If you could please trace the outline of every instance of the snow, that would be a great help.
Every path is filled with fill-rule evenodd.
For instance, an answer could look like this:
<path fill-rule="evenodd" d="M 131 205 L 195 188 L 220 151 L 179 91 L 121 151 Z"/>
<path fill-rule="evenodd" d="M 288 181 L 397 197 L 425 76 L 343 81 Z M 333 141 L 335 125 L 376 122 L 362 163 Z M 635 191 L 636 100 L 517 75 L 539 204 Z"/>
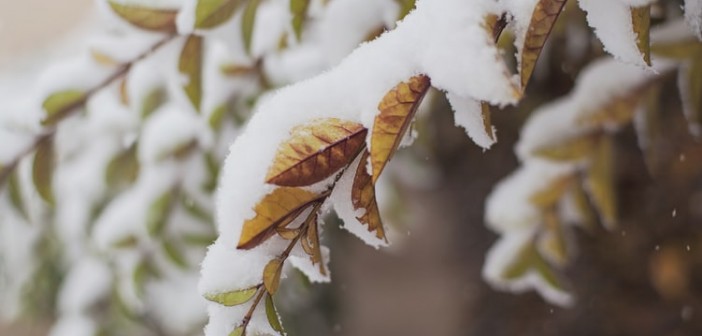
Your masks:
<path fill-rule="evenodd" d="M 104 297 L 108 295 L 111 288 L 112 280 L 112 275 L 110 270 L 106 264 L 94 257 L 86 256 L 73 265 L 62 285 L 58 300 L 58 304 L 62 313 L 87 313 Z"/>
<path fill-rule="evenodd" d="M 596 34 L 604 46 L 605 50 L 619 60 L 642 67 L 646 67 L 643 57 L 636 44 L 637 38 L 636 34 L 633 29 L 633 25 L 631 17 L 631 10 L 632 6 L 637 6 L 652 2 L 647 0 L 635 0 L 631 1 L 623 0 L 619 1 L 605 0 L 579 0 L 580 7 L 587 12 L 587 17 L 588 23 L 594 30 Z"/>
<path fill-rule="evenodd" d="M 685 0 L 684 7 L 685 15 L 685 19 L 687 23 L 692 29 L 698 39 L 702 40 L 702 0 Z"/>
<path fill-rule="evenodd" d="M 485 129 L 483 120 L 481 103 L 473 99 L 463 97 L 449 93 L 447 97 L 454 111 L 454 117 L 456 126 L 462 127 L 473 141 L 484 149 L 488 149 L 498 140 L 494 136 L 496 130 L 491 125 L 493 137 L 488 134 Z"/>

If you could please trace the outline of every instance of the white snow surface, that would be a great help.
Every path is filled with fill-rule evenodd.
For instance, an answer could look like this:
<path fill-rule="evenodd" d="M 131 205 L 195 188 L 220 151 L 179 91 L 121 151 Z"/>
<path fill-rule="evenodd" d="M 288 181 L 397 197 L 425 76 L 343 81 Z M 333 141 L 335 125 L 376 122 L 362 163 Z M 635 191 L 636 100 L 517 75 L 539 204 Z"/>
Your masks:
<path fill-rule="evenodd" d="M 702 40 L 702 0 L 685 0 L 684 6 L 685 14 L 685 19 L 687 23 L 693 31 L 698 38 L 698 39 Z"/>

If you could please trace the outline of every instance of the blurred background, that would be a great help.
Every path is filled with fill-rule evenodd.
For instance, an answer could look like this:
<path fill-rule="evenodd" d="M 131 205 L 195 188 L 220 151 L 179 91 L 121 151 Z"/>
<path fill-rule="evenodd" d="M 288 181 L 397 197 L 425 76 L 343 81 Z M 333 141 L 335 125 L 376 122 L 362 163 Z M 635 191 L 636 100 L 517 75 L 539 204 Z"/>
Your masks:
<path fill-rule="evenodd" d="M 617 230 L 576 231 L 577 256 L 564 272 L 578 302 L 570 309 L 550 305 L 533 292 L 517 295 L 493 290 L 480 278 L 486 252 L 498 237 L 484 226 L 484 201 L 496 183 L 519 167 L 513 151 L 521 126 L 536 107 L 569 91 L 583 66 L 604 53 L 596 40 L 590 37 L 586 51 L 580 55 L 567 55 L 564 36 L 555 34 L 547 49 L 550 56 L 542 63 L 527 93 L 527 99 L 517 108 L 495 111 L 492 118 L 500 141 L 485 153 L 455 127 L 447 102 L 434 98 L 416 126 L 420 133 L 416 145 L 402 152 L 398 162 L 420 166 L 427 181 L 411 181 L 400 174 L 395 178 L 399 197 L 396 213 L 404 221 L 397 230 L 403 234 L 392 249 L 377 251 L 330 224 L 325 239 L 332 247 L 332 284 L 311 286 L 298 278 L 289 303 L 281 303 L 283 320 L 291 335 L 444 335 L 448 336 L 471 335 L 668 335 L 673 336 L 702 335 L 702 144 L 688 133 L 675 90 L 665 93 L 664 135 L 655 143 L 659 157 L 655 174 L 650 174 L 631 125 L 617 135 L 617 171 L 621 224 Z M 0 0 L 0 76 L 15 72 L 29 58 L 37 60 L 36 66 L 52 62 L 40 54 L 59 43 L 91 18 L 92 0 Z M 0 335 L 46 335 L 52 323 L 50 314 L 42 319 L 25 318 L 15 322 L 0 322 Z"/>

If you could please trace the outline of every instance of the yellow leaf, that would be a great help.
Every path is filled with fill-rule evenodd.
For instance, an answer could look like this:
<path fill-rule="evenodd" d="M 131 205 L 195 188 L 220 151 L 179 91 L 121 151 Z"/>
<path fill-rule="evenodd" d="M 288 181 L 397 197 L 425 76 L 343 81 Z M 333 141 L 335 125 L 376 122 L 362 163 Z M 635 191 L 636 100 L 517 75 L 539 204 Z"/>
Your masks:
<path fill-rule="evenodd" d="M 373 183 L 375 183 L 401 142 L 403 137 L 409 126 L 411 121 L 423 98 L 430 87 L 430 80 L 427 76 L 421 75 L 410 78 L 408 82 L 403 82 L 397 85 L 384 96 L 378 107 L 380 113 L 375 117 L 371 138 L 371 147 L 370 151 L 372 166 L 372 177 Z"/>
<path fill-rule="evenodd" d="M 587 194 L 584 188 L 582 181 L 577 181 L 577 183 L 574 183 L 574 187 L 571 191 L 575 207 L 582 220 L 581 225 L 588 231 L 592 233 L 595 229 L 597 223 L 597 219 Z"/>
<path fill-rule="evenodd" d="M 507 22 L 504 15 L 500 16 L 493 14 L 488 14 L 484 19 L 484 27 L 487 32 L 491 35 L 496 43 L 499 39 L 502 32 L 506 26 Z"/>
<path fill-rule="evenodd" d="M 264 197 L 254 208 L 256 214 L 254 218 L 246 221 L 243 226 L 237 248 L 242 249 L 250 249 L 257 246 L 275 233 L 277 228 L 283 227 L 293 220 L 307 207 L 320 199 L 319 195 L 299 188 L 283 187 L 276 189 L 272 192 Z"/>
<path fill-rule="evenodd" d="M 208 29 L 218 26 L 230 19 L 241 2 L 240 0 L 198 0 L 196 5 L 195 22 L 195 28 Z"/>
<path fill-rule="evenodd" d="M 555 208 L 545 210 L 543 215 L 544 221 L 544 230 L 539 237 L 538 244 L 539 250 L 549 261 L 557 266 L 562 267 L 566 265 L 569 259 L 564 230 Z"/>
<path fill-rule="evenodd" d="M 502 274 L 504 278 L 512 280 L 521 278 L 531 271 L 535 272 L 551 286 L 560 289 L 564 289 L 558 276 L 553 270 L 548 263 L 539 253 L 533 242 L 529 241 L 522 249 L 517 256 L 505 269 Z"/>
<path fill-rule="evenodd" d="M 487 135 L 488 135 L 490 139 L 494 141 L 495 139 L 493 129 L 493 127 L 491 123 L 491 111 L 490 106 L 489 104 L 485 102 L 481 102 L 481 113 L 483 122 L 483 126 Z"/>
<path fill-rule="evenodd" d="M 286 228 L 282 228 L 280 227 L 276 229 L 276 233 L 282 238 L 286 240 L 292 240 L 296 238 L 300 235 L 302 229 L 298 228 L 292 228 L 294 229 Z"/>
<path fill-rule="evenodd" d="M 398 20 L 400 20 L 404 18 L 413 8 L 414 10 L 416 0 L 395 0 L 400 6 L 400 11 L 398 16 Z"/>
<path fill-rule="evenodd" d="M 257 10 L 261 0 L 249 0 L 247 3 L 243 13 L 241 25 L 241 31 L 244 43 L 244 46 L 247 53 L 250 53 L 251 49 L 252 37 L 254 29 L 256 17 Z"/>
<path fill-rule="evenodd" d="M 585 114 L 578 118 L 578 122 L 584 126 L 588 126 L 601 127 L 607 125 L 614 125 L 616 126 L 628 123 L 632 120 L 635 114 L 637 105 L 638 105 L 643 95 L 650 86 L 658 82 L 654 79 L 643 83 L 626 94 L 613 98 L 602 106 L 594 111 Z M 660 78 L 663 76 L 659 76 L 655 78 Z"/>
<path fill-rule="evenodd" d="M 684 39 L 680 41 L 671 42 L 667 42 L 652 44 L 650 48 L 652 53 L 663 57 L 677 59 L 681 60 L 696 57 L 698 58 L 702 56 L 702 44 L 694 38 Z"/>
<path fill-rule="evenodd" d="M 150 8 L 137 5 L 127 5 L 110 0 L 108 2 L 114 12 L 123 19 L 132 25 L 145 30 L 164 32 L 175 32 L 176 28 L 175 21 L 178 11 L 174 10 Z"/>
<path fill-rule="evenodd" d="M 196 111 L 200 111 L 200 107 L 202 95 L 202 73 L 203 51 L 203 42 L 202 37 L 194 35 L 189 35 L 180 54 L 179 63 L 179 72 L 188 78 L 188 83 L 182 87 Z"/>
<path fill-rule="evenodd" d="M 321 246 L 319 236 L 317 214 L 314 214 L 311 218 L 308 223 L 308 227 L 306 232 L 306 236 L 302 240 L 302 245 L 306 252 L 310 255 L 313 266 L 314 265 L 319 263 L 320 271 L 321 275 L 326 275 L 326 271 L 322 262 Z"/>
<path fill-rule="evenodd" d="M 235 328 L 228 336 L 245 336 L 245 330 L 243 326 L 239 326 Z"/>
<path fill-rule="evenodd" d="M 90 49 L 90 54 L 95 62 L 101 65 L 109 67 L 114 66 L 119 64 L 119 62 L 113 59 L 113 58 L 102 52 L 94 49 Z"/>
<path fill-rule="evenodd" d="M 533 151 L 533 155 L 555 161 L 573 161 L 582 159 L 588 156 L 593 151 L 597 141 L 598 135 L 590 133 L 573 138 L 558 142 L 554 144 L 549 144 L 548 146 L 539 148 Z"/>
<path fill-rule="evenodd" d="M 587 171 L 586 188 L 595 207 L 598 211 L 603 223 L 607 228 L 612 229 L 616 226 L 618 216 L 615 185 L 615 169 L 613 141 L 610 137 L 603 137 L 598 143 L 595 151 L 592 156 L 590 165 Z"/>
<path fill-rule="evenodd" d="M 307 12 L 309 5 L 310 0 L 290 0 L 290 11 L 292 15 L 292 24 L 293 30 L 298 41 L 302 38 L 301 37 L 303 26 L 307 17 Z"/>
<path fill-rule="evenodd" d="M 365 138 L 368 131 L 360 124 L 333 118 L 316 119 L 306 125 L 295 127 L 291 132 L 291 137 L 280 145 L 277 152 L 273 163 L 269 169 L 266 179 L 268 183 L 284 186 L 307 186 L 323 180 L 349 164 L 365 144 Z"/>
<path fill-rule="evenodd" d="M 280 258 L 276 258 L 269 261 L 265 267 L 263 273 L 263 279 L 264 285 L 266 289 L 270 295 L 274 295 L 277 291 L 279 286 L 281 276 L 282 268 L 284 260 Z"/>
<path fill-rule="evenodd" d="M 52 138 L 48 138 L 47 140 L 43 141 L 38 145 L 34 159 L 32 171 L 32 176 L 35 187 L 42 199 L 52 206 L 55 204 L 52 182 L 53 184 L 53 173 L 55 162 L 54 142 Z"/>
<path fill-rule="evenodd" d="M 636 36 L 636 44 L 646 64 L 650 66 L 651 65 L 650 52 L 650 40 L 649 36 L 650 24 L 650 5 L 639 7 L 635 7 L 630 9 L 633 29 Z"/>
<path fill-rule="evenodd" d="M 556 21 L 562 10 L 566 0 L 539 0 L 532 14 L 530 23 L 524 40 L 524 44 L 521 48 L 520 74 L 522 90 L 525 88 L 532 74 L 539 56 L 546 41 Z"/>
<path fill-rule="evenodd" d="M 127 88 L 127 82 L 126 77 L 120 80 L 119 85 L 119 90 L 118 88 L 119 94 L 119 99 L 121 104 L 125 106 L 128 106 L 130 100 Z"/>
<path fill-rule="evenodd" d="M 45 99 L 42 105 L 45 112 L 45 116 L 41 123 L 44 125 L 54 125 L 65 117 L 74 109 L 81 107 L 86 101 L 87 97 L 84 91 L 76 90 L 66 90 L 64 91 L 60 91 L 52 94 Z"/>
<path fill-rule="evenodd" d="M 368 151 L 364 151 L 357 168 L 352 187 L 351 196 L 353 205 L 355 210 L 364 210 L 363 215 L 355 217 L 363 224 L 367 225 L 370 232 L 376 231 L 376 237 L 380 239 L 386 239 L 384 230 L 380 215 L 379 209 L 376 201 L 375 190 L 372 178 L 367 171 L 367 164 L 369 156 Z"/>
<path fill-rule="evenodd" d="M 269 293 L 266 297 L 266 315 L 269 323 L 272 329 L 284 335 L 282 326 L 280 322 L 278 314 L 274 304 L 272 296 Z"/>
<path fill-rule="evenodd" d="M 556 204 L 570 187 L 574 181 L 574 176 L 570 175 L 553 180 L 547 187 L 532 194 L 529 200 L 534 205 L 540 208 L 547 208 L 555 206 Z"/>
<path fill-rule="evenodd" d="M 230 306 L 228 307 L 239 305 L 247 302 L 253 298 L 258 291 L 259 287 L 255 286 L 250 288 L 220 293 L 208 293 L 203 296 L 210 301 L 216 302 L 225 306 Z"/>

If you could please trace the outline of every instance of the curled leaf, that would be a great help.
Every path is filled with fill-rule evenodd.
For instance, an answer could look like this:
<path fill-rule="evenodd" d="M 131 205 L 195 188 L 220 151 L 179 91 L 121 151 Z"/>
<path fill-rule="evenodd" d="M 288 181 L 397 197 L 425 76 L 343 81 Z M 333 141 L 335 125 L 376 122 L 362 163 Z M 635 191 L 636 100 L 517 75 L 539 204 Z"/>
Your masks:
<path fill-rule="evenodd" d="M 646 64 L 650 66 L 651 65 L 650 52 L 650 40 L 649 36 L 650 24 L 650 5 L 631 8 L 631 17 L 633 30 L 636 35 L 636 44 Z"/>
<path fill-rule="evenodd" d="M 263 279 L 264 285 L 267 291 L 270 295 L 274 295 L 277 291 L 279 286 L 281 275 L 283 263 L 284 260 L 280 258 L 276 258 L 269 261 L 267 265 L 264 267 L 263 274 Z"/>
<path fill-rule="evenodd" d="M 266 315 L 269 323 L 272 329 L 280 333 L 283 333 L 283 329 L 280 321 L 279 316 L 275 307 L 272 296 L 269 293 L 266 297 Z"/>
<path fill-rule="evenodd" d="M 208 293 L 203 296 L 210 301 L 216 302 L 225 306 L 234 306 L 242 304 L 247 302 L 251 300 L 258 291 L 259 287 L 255 286 L 250 288 L 220 293 Z"/>
<path fill-rule="evenodd" d="M 54 125 L 69 114 L 72 110 L 81 106 L 85 103 L 87 96 L 82 90 L 66 90 L 64 91 L 60 91 L 52 94 L 44 100 L 42 106 L 45 112 L 45 116 L 41 123 L 44 125 Z"/>
<path fill-rule="evenodd" d="M 402 82 L 396 86 L 385 95 L 378 107 L 380 113 L 375 117 L 371 138 L 371 146 L 370 151 L 372 166 L 372 181 L 375 183 L 386 165 L 400 144 L 405 133 L 409 127 L 411 121 L 423 98 L 430 87 L 430 81 L 429 77 L 422 75 L 411 77 L 407 82 Z"/>
<path fill-rule="evenodd" d="M 539 0 L 534 9 L 524 40 L 524 44 L 520 46 L 521 54 L 520 67 L 521 87 L 525 88 L 532 74 L 539 56 L 548 37 L 556 21 L 562 10 L 566 0 Z"/>
<path fill-rule="evenodd" d="M 316 119 L 308 124 L 296 127 L 292 130 L 290 139 L 284 142 L 279 146 L 273 163 L 269 169 L 266 179 L 268 183 L 284 186 L 306 186 L 324 180 L 351 162 L 358 152 L 365 144 L 365 138 L 368 132 L 362 125 L 354 122 L 345 121 L 335 118 Z"/>
<path fill-rule="evenodd" d="M 33 163 L 32 172 L 32 176 L 35 187 L 41 198 L 49 204 L 53 206 L 55 203 L 53 187 L 53 174 L 55 162 L 55 154 L 53 138 L 48 138 L 48 139 L 39 143 L 36 152 Z"/>
<path fill-rule="evenodd" d="M 242 249 L 250 249 L 257 246 L 274 234 L 279 227 L 283 227 L 293 220 L 308 206 L 320 198 L 317 194 L 298 188 L 282 187 L 276 189 L 271 193 L 267 195 L 255 206 L 254 210 L 256 214 L 254 218 L 246 221 L 243 226 L 237 248 Z"/>
<path fill-rule="evenodd" d="M 164 32 L 176 32 L 176 27 L 175 21 L 178 11 L 176 10 L 150 8 L 138 5 L 124 4 L 110 0 L 108 3 L 114 12 L 123 19 L 132 25 L 145 30 Z"/>
<path fill-rule="evenodd" d="M 310 0 L 290 0 L 290 11 L 292 15 L 292 24 L 293 30 L 298 41 L 302 38 L 301 37 L 303 26 L 307 17 L 307 12 L 309 5 Z"/>
<path fill-rule="evenodd" d="M 240 0 L 198 0 L 197 2 L 195 14 L 195 28 L 208 29 L 216 27 L 229 20 L 233 15 L 240 3 Z"/>
<path fill-rule="evenodd" d="M 370 232 L 376 231 L 376 238 L 387 240 L 385 234 L 378 207 L 375 194 L 375 188 L 372 179 L 367 170 L 367 164 L 369 156 L 368 151 L 364 151 L 356 171 L 352 187 L 351 195 L 353 206 L 356 211 L 360 210 L 364 211 L 363 215 L 355 217 L 362 223 L 367 226 Z"/>
<path fill-rule="evenodd" d="M 202 73 L 203 51 L 203 42 L 202 37 L 194 35 L 188 36 L 180 54 L 179 63 L 179 72 L 188 78 L 187 84 L 184 85 L 183 88 L 186 94 L 196 111 L 199 111 L 202 97 Z"/>

